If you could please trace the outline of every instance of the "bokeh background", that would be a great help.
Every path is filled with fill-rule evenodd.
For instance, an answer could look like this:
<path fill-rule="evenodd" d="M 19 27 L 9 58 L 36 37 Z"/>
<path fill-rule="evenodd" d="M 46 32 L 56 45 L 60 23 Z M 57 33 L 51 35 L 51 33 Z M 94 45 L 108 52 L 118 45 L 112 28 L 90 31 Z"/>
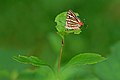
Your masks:
<path fill-rule="evenodd" d="M 21 64 L 17 62 L 12 59 L 13 56 L 21 55 L 25 55 L 29 56 L 31 55 L 36 56 L 42 59 L 51 65 L 54 66 L 59 55 L 61 38 L 57 35 L 55 27 L 56 23 L 54 21 L 55 17 L 60 13 L 68 10 L 71 9 L 75 12 L 79 13 L 80 15 L 81 20 L 86 19 L 86 23 L 88 26 L 87 28 L 83 29 L 81 34 L 79 35 L 75 35 L 71 34 L 65 37 L 65 43 L 63 55 L 62 60 L 62 65 L 63 65 L 68 62 L 71 58 L 77 54 L 87 52 L 94 52 L 102 55 L 108 58 L 106 61 L 93 65 L 83 67 L 84 69 L 79 70 L 75 70 L 74 74 L 68 75 L 67 74 L 68 77 L 64 80 L 120 80 L 120 0 L 0 0 L 0 80 L 44 80 L 44 79 L 47 75 L 44 70 L 36 69 L 33 66 Z"/>

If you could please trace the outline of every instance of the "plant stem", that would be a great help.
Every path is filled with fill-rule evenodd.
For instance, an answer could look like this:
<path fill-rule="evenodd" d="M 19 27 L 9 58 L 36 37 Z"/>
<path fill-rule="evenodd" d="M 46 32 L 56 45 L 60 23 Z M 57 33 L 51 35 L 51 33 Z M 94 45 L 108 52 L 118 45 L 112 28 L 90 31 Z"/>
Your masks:
<path fill-rule="evenodd" d="M 60 67 L 62 56 L 64 43 L 64 38 L 62 38 L 61 46 L 59 59 L 58 62 L 58 74 L 60 74 L 60 69 L 61 65 Z"/>

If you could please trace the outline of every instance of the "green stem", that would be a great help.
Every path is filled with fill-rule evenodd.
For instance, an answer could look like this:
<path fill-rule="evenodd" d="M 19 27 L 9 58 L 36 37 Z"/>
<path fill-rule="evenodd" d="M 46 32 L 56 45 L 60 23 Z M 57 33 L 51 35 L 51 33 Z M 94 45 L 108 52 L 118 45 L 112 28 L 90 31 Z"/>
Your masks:
<path fill-rule="evenodd" d="M 59 59 L 58 62 L 58 74 L 60 74 L 60 70 L 61 64 L 60 66 L 61 62 L 62 56 L 64 43 L 64 38 L 62 38 L 61 46 Z"/>

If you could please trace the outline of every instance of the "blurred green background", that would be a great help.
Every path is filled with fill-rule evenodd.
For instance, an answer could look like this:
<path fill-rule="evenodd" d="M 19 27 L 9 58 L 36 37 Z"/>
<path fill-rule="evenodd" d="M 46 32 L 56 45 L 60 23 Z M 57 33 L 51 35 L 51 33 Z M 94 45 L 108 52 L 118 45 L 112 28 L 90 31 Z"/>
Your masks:
<path fill-rule="evenodd" d="M 80 16 L 81 20 L 86 19 L 86 24 L 89 26 L 85 29 L 81 31 L 83 32 L 79 35 L 74 35 L 72 34 L 65 37 L 65 43 L 63 55 L 62 60 L 62 65 L 64 65 L 68 60 L 69 62 L 70 58 L 77 54 L 87 52 L 93 52 L 98 53 L 108 58 L 106 61 L 93 65 L 82 67 L 81 66 L 81 70 L 77 70 L 71 69 L 73 70 L 75 74 L 71 74 L 72 76 L 69 75 L 65 80 L 120 80 L 120 25 L 120 0 L 0 0 L 0 80 L 44 80 L 44 77 L 48 75 L 47 74 L 46 71 L 39 69 L 35 69 L 33 66 L 21 64 L 17 62 L 12 59 L 13 56 L 22 55 L 28 55 L 26 56 L 32 55 L 36 56 L 42 59 L 51 65 L 54 66 L 56 62 L 56 60 L 59 55 L 61 38 L 57 35 L 55 27 L 56 23 L 54 21 L 55 17 L 60 13 L 66 11 L 70 9 L 80 14 Z"/>

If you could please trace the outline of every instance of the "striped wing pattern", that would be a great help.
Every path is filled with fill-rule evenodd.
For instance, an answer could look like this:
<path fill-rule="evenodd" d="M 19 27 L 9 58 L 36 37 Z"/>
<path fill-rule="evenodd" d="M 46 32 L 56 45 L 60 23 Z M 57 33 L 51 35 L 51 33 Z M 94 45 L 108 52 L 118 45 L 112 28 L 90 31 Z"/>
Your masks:
<path fill-rule="evenodd" d="M 66 29 L 81 29 L 79 28 L 83 25 L 79 24 L 82 23 L 78 17 L 74 14 L 72 10 L 69 10 L 67 13 L 66 23 L 66 27 L 65 25 Z"/>

